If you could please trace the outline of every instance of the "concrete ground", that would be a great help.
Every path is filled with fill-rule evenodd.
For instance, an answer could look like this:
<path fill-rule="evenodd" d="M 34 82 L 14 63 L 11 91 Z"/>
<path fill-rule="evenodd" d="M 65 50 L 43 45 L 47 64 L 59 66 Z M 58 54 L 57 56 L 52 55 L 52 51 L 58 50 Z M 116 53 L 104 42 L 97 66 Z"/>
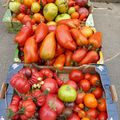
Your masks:
<path fill-rule="evenodd" d="M 114 84 L 116 88 L 118 95 L 118 96 L 120 100 L 120 95 L 119 97 L 120 91 L 120 52 L 120 13 L 120 4 L 116 3 L 117 4 L 113 3 L 108 4 L 104 3 L 96 3 L 95 1 L 94 6 L 94 18 L 96 29 L 103 32 L 103 49 L 105 64 L 107 65 L 112 84 Z M 1 5 L 0 8 L 0 47 L 0 87 L 2 83 L 5 80 L 8 68 L 9 65 L 13 63 L 14 52 L 15 50 L 15 46 L 13 42 L 14 36 L 14 34 L 8 34 L 5 27 L 1 21 L 3 15 L 5 11 L 5 7 L 4 9 Z M 2 4 L 4 0 L 0 0 L 0 4 Z M 118 101 L 118 106 L 120 106 L 120 101 Z M 119 112 L 120 114 L 120 110 L 119 108 Z"/>

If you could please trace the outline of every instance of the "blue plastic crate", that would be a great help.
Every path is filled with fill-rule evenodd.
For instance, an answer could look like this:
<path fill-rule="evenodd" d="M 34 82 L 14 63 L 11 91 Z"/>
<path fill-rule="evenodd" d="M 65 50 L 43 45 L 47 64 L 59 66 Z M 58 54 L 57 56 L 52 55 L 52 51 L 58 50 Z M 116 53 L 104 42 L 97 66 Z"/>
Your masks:
<path fill-rule="evenodd" d="M 117 104 L 114 100 L 113 102 L 112 95 L 110 89 L 111 84 L 110 79 L 108 75 L 107 67 L 104 65 L 88 65 L 88 66 L 86 65 L 85 67 L 88 68 L 94 68 L 96 72 L 100 75 L 101 80 L 105 93 L 107 104 L 107 110 L 108 116 L 108 120 L 119 120 L 117 105 Z M 7 88 L 6 98 L 0 99 L 0 116 L 3 116 L 5 119 L 7 107 L 11 101 L 14 90 L 13 89 L 9 83 L 10 80 L 13 75 L 23 68 L 24 64 L 16 63 L 12 64 L 9 68 L 7 78 L 5 83 L 8 84 L 8 90 Z M 84 66 L 80 68 L 85 69 L 84 68 Z M 68 67 L 67 67 L 68 69 L 70 68 Z M 79 70 L 80 67 L 78 67 Z M 0 120 L 2 120 L 1 117 Z"/>

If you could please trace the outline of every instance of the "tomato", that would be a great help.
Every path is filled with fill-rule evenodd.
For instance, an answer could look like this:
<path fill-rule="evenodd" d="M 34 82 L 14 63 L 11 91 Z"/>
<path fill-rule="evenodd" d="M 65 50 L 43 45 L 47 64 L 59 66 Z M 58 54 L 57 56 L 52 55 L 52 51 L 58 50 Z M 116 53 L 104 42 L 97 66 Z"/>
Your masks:
<path fill-rule="evenodd" d="M 20 18 L 23 20 L 20 21 L 24 24 L 26 24 L 28 21 L 31 22 L 31 19 L 29 15 L 26 15 L 22 18 L 24 19 Z"/>
<path fill-rule="evenodd" d="M 56 50 L 56 45 L 55 34 L 56 33 L 52 32 L 48 34 L 42 42 L 39 49 L 39 55 L 41 59 L 46 60 L 50 60 L 54 58 Z"/>
<path fill-rule="evenodd" d="M 81 33 L 88 38 L 93 34 L 93 29 L 92 31 L 91 27 L 87 26 L 84 26 L 83 28 L 82 26 Z"/>
<path fill-rule="evenodd" d="M 17 19 L 20 21 L 22 21 L 23 17 L 24 19 L 25 14 L 24 13 L 20 13 L 17 15 Z"/>
<path fill-rule="evenodd" d="M 84 79 L 80 81 L 79 84 L 79 88 L 86 92 L 90 90 L 90 82 L 88 80 Z"/>
<path fill-rule="evenodd" d="M 19 105 L 19 103 L 21 99 L 18 95 L 14 95 L 11 102 L 12 105 Z"/>
<path fill-rule="evenodd" d="M 78 49 L 74 52 L 72 56 L 72 60 L 76 62 L 80 62 L 86 55 L 87 53 L 87 49 L 83 48 L 80 48 Z"/>
<path fill-rule="evenodd" d="M 33 117 L 35 113 L 36 109 L 36 107 L 33 101 L 31 100 L 24 100 L 26 101 L 22 101 L 21 108 L 21 109 L 24 108 L 24 111 L 22 115 L 20 115 L 21 119 L 22 120 L 26 120 L 24 118 L 28 119 Z"/>
<path fill-rule="evenodd" d="M 100 112 L 100 114 L 98 116 L 98 120 L 107 120 L 108 116 L 106 112 Z"/>
<path fill-rule="evenodd" d="M 85 117 L 80 120 L 91 120 L 87 117 Z"/>
<path fill-rule="evenodd" d="M 23 68 L 18 72 L 23 74 L 28 78 L 30 78 L 32 74 L 32 72 L 30 68 L 26 67 L 24 68 Z"/>
<path fill-rule="evenodd" d="M 81 110 L 79 106 L 77 105 L 75 105 L 73 109 L 73 111 L 77 113 Z"/>
<path fill-rule="evenodd" d="M 85 94 L 84 92 L 78 92 L 76 100 L 76 104 L 78 104 L 83 103 Z"/>
<path fill-rule="evenodd" d="M 91 92 L 94 94 L 97 99 L 101 98 L 103 94 L 103 89 L 101 87 L 92 88 L 95 89 Z"/>
<path fill-rule="evenodd" d="M 36 100 L 36 104 L 39 106 L 43 106 L 45 102 L 46 99 L 44 94 L 39 90 L 34 90 L 36 91 L 32 91 L 32 95 Z"/>
<path fill-rule="evenodd" d="M 69 79 L 66 83 L 66 84 L 71 86 L 72 87 L 77 90 L 77 85 L 74 81 L 70 80 Z"/>
<path fill-rule="evenodd" d="M 79 117 L 82 118 L 86 116 L 86 112 L 84 110 L 80 110 L 78 113 Z"/>
<path fill-rule="evenodd" d="M 71 18 L 74 19 L 78 19 L 79 17 L 79 13 L 77 12 L 75 12 L 71 14 Z"/>
<path fill-rule="evenodd" d="M 69 85 L 63 85 L 59 88 L 58 93 L 58 95 L 59 99 L 65 102 L 74 102 L 76 100 L 77 94 L 76 90 L 72 87 Z"/>
<path fill-rule="evenodd" d="M 56 111 L 55 113 L 54 109 L 52 109 L 47 105 L 49 104 L 46 104 L 40 108 L 39 112 L 39 116 L 40 120 L 56 120 L 57 116 Z"/>
<path fill-rule="evenodd" d="M 90 73 L 86 73 L 85 75 L 85 79 L 90 80 L 90 79 L 92 75 Z"/>
<path fill-rule="evenodd" d="M 32 74 L 31 78 L 28 80 L 30 81 L 28 81 L 31 86 L 34 84 L 36 84 L 43 80 L 43 75 L 41 74 L 37 71 L 38 72 L 34 72 L 34 74 Z"/>
<path fill-rule="evenodd" d="M 74 113 L 71 115 L 70 116 L 67 120 L 80 120 L 80 119 L 77 114 Z"/>
<path fill-rule="evenodd" d="M 90 84 L 94 86 L 99 86 L 100 84 L 100 79 L 98 75 L 92 75 L 90 79 Z"/>
<path fill-rule="evenodd" d="M 68 49 L 65 53 L 66 58 L 65 65 L 67 66 L 71 66 L 72 64 L 72 54 L 74 54 L 70 51 Z"/>
<path fill-rule="evenodd" d="M 28 63 L 37 62 L 38 62 L 39 58 L 38 53 L 38 47 L 34 37 L 33 35 L 32 37 L 28 38 L 26 42 L 25 41 L 24 50 L 24 62 L 28 64 Z"/>
<path fill-rule="evenodd" d="M 56 115 L 60 115 L 63 111 L 65 107 L 63 102 L 62 102 L 58 99 L 57 95 L 53 94 L 48 94 L 46 100 L 47 105 L 48 104 L 50 108 L 54 107 L 54 111 L 58 114 Z"/>
<path fill-rule="evenodd" d="M 16 74 L 11 78 L 10 82 L 11 86 L 16 89 L 19 93 L 23 94 L 26 93 L 30 90 L 30 86 L 26 77 L 25 78 L 23 74 Z M 22 89 L 21 90 L 21 88 L 22 88 Z"/>
<path fill-rule="evenodd" d="M 57 76 L 57 73 L 55 73 L 53 74 L 55 79 L 56 79 L 58 86 L 60 86 L 65 82 Z"/>
<path fill-rule="evenodd" d="M 53 77 L 53 73 L 50 69 L 46 68 L 44 68 L 40 70 L 39 73 L 40 74 L 42 74 L 44 78 L 52 78 Z"/>
<path fill-rule="evenodd" d="M 61 54 L 61 55 L 57 57 L 53 65 L 54 67 L 60 70 L 62 70 L 65 63 L 65 59 L 66 59 L 64 54 Z"/>
<path fill-rule="evenodd" d="M 32 4 L 35 0 L 23 0 L 23 2 L 26 6 L 30 8 Z"/>
<path fill-rule="evenodd" d="M 43 15 L 39 13 L 35 13 L 33 16 L 33 18 L 36 22 L 37 23 L 45 22 L 45 19 Z"/>
<path fill-rule="evenodd" d="M 85 107 L 83 103 L 81 103 L 77 106 L 79 106 L 79 108 L 83 109 Z"/>
<path fill-rule="evenodd" d="M 48 33 L 48 26 L 44 23 L 40 23 L 37 27 L 35 33 L 35 38 L 37 43 L 39 43 L 44 40 Z"/>
<path fill-rule="evenodd" d="M 40 11 L 41 7 L 39 3 L 37 2 L 33 2 L 31 7 L 31 11 L 34 13 L 38 13 Z"/>
<path fill-rule="evenodd" d="M 89 108 L 96 108 L 98 104 L 97 100 L 93 94 L 89 93 L 87 93 L 84 97 L 84 102 L 85 106 L 87 106 Z"/>
<path fill-rule="evenodd" d="M 47 0 L 47 3 L 54 3 L 56 1 L 54 0 Z"/>
<path fill-rule="evenodd" d="M 62 25 L 59 25 L 56 30 L 56 38 L 58 39 L 56 39 L 59 44 L 64 48 L 72 51 L 76 49 L 77 45 L 76 47 L 76 44 L 73 39 L 71 35 L 70 31 L 68 31 L 65 27 L 64 29 Z M 64 26 L 65 26 L 65 25 L 64 24 Z"/>
<path fill-rule="evenodd" d="M 93 63 L 97 63 L 97 61 L 98 61 L 100 56 L 99 56 L 98 52 L 97 52 L 93 50 L 91 51 L 89 51 L 79 64 L 80 65 L 89 64 Z"/>
<path fill-rule="evenodd" d="M 56 25 L 48 25 L 49 34 L 51 32 L 55 32 L 56 28 L 57 28 Z"/>
<path fill-rule="evenodd" d="M 68 108 L 66 107 L 63 112 L 62 114 L 66 116 L 68 118 L 73 112 L 71 108 Z"/>
<path fill-rule="evenodd" d="M 102 112 L 105 112 L 107 109 L 106 100 L 103 98 L 102 98 L 98 100 L 98 110 Z"/>
<path fill-rule="evenodd" d="M 84 78 L 84 77 L 81 71 L 76 69 L 74 69 L 70 72 L 69 77 L 69 79 L 74 81 L 77 82 L 78 82 Z"/>
<path fill-rule="evenodd" d="M 42 91 L 48 90 L 50 94 L 51 93 L 56 93 L 58 89 L 58 86 L 56 80 L 51 78 L 48 78 L 44 80 L 44 83 L 41 88 Z"/>
<path fill-rule="evenodd" d="M 11 118 L 14 120 L 15 118 L 15 120 L 18 119 L 19 115 L 15 113 L 19 112 L 17 111 L 19 110 L 18 105 L 10 104 L 8 107 L 8 116 L 9 120 Z M 11 111 L 13 114 L 11 117 Z M 15 114 L 16 114 L 16 115 L 15 116 Z"/>
<path fill-rule="evenodd" d="M 98 113 L 97 109 L 89 109 L 86 113 L 88 117 L 90 117 L 92 119 L 96 119 L 98 117 Z"/>
<path fill-rule="evenodd" d="M 57 42 L 56 47 L 56 55 L 54 56 L 58 56 L 62 54 L 63 54 L 64 50 L 65 52 L 64 48 L 62 48 Z"/>

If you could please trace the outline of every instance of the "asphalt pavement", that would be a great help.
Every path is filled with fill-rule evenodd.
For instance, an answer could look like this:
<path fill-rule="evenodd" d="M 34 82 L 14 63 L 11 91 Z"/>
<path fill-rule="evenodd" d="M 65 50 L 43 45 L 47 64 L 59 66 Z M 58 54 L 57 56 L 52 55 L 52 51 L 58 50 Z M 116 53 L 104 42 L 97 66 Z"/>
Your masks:
<path fill-rule="evenodd" d="M 120 95 L 119 97 L 120 91 L 120 11 L 120 3 L 108 3 L 110 4 L 104 3 L 99 3 L 95 2 L 94 5 L 94 11 L 93 13 L 95 24 L 96 29 L 103 32 L 103 47 L 102 52 L 103 50 L 105 64 L 107 65 L 109 73 L 109 75 L 111 79 L 111 84 L 115 85 L 117 91 L 118 97 L 120 100 Z M 7 33 L 7 31 L 3 23 L 2 22 L 2 18 L 4 13 L 6 9 L 2 7 L 2 2 L 3 4 L 4 0 L 0 0 L 0 86 L 6 78 L 7 70 L 8 70 L 8 66 L 13 63 L 13 59 L 14 55 L 15 47 L 13 40 L 14 38 L 14 34 L 11 34 Z M 118 109 L 120 105 L 120 102 L 118 99 Z M 120 114 L 120 109 L 119 112 Z"/>

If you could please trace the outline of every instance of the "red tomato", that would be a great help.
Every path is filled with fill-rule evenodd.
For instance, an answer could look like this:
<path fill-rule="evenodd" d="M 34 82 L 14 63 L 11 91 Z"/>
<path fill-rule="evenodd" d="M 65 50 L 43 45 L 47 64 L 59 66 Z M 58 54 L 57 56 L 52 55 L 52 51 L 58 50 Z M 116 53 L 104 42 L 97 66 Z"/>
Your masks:
<path fill-rule="evenodd" d="M 86 112 L 87 116 L 91 118 L 92 119 L 96 119 L 98 116 L 98 111 L 97 110 L 93 108 L 94 109 L 90 109 Z"/>
<path fill-rule="evenodd" d="M 54 3 L 56 1 L 54 0 L 47 0 L 47 3 Z"/>
<path fill-rule="evenodd" d="M 97 99 L 101 98 L 103 94 L 103 89 L 101 87 L 98 87 L 94 88 L 94 90 L 92 92 L 95 96 Z"/>
<path fill-rule="evenodd" d="M 106 104 L 106 100 L 103 98 L 102 98 L 98 100 L 98 110 L 102 112 L 105 112 L 107 110 L 106 106 L 107 108 Z"/>
<path fill-rule="evenodd" d="M 76 69 L 74 69 L 74 71 L 73 69 L 69 75 L 69 79 L 74 81 L 77 82 L 78 82 L 84 78 L 84 77 L 81 71 Z"/>
<path fill-rule="evenodd" d="M 39 116 L 40 120 L 56 120 L 57 116 L 56 112 L 52 109 L 46 104 L 44 106 L 40 108 L 39 112 Z"/>
<path fill-rule="evenodd" d="M 100 112 L 100 114 L 98 116 L 98 120 L 107 120 L 108 116 L 106 112 Z"/>
<path fill-rule="evenodd" d="M 44 80 L 44 83 L 41 88 L 42 91 L 48 90 L 50 94 L 51 93 L 56 93 L 58 89 L 58 86 L 56 80 L 51 78 L 48 78 Z"/>
<path fill-rule="evenodd" d="M 39 90 L 34 90 L 36 91 L 33 91 L 32 95 L 36 100 L 36 104 L 39 106 L 43 106 L 45 102 L 46 99 L 44 94 L 41 94 L 43 93 Z"/>
<path fill-rule="evenodd" d="M 48 78 L 52 78 L 53 77 L 53 73 L 50 69 L 46 68 L 44 68 L 40 70 L 39 74 L 42 74 L 44 76 L 42 77 Z"/>
<path fill-rule="evenodd" d="M 91 74 L 90 73 L 86 73 L 85 75 L 85 79 L 90 80 L 91 76 Z"/>
<path fill-rule="evenodd" d="M 63 47 L 61 47 L 57 42 L 56 47 L 56 56 L 55 54 L 56 57 L 62 54 L 63 54 L 64 50 L 65 51 Z"/>
<path fill-rule="evenodd" d="M 84 110 L 80 110 L 78 113 L 79 117 L 82 118 L 86 116 L 86 112 Z"/>
<path fill-rule="evenodd" d="M 90 90 L 90 82 L 88 80 L 84 79 L 79 82 L 79 86 L 82 90 L 86 92 Z"/>
<path fill-rule="evenodd" d="M 20 114 L 21 120 L 25 120 L 25 118 L 28 119 L 33 117 L 35 113 L 36 109 L 36 107 L 33 101 L 30 99 L 31 100 L 26 100 L 22 102 L 21 107 L 22 108 L 24 108 L 25 109 L 23 114 L 21 116 Z"/>
<path fill-rule="evenodd" d="M 56 79 L 58 86 L 60 86 L 65 82 L 57 76 L 57 73 L 55 73 L 53 74 L 55 79 Z"/>
<path fill-rule="evenodd" d="M 53 94 L 49 94 L 46 99 L 46 102 L 49 106 L 50 107 L 54 106 L 54 111 L 58 114 L 56 115 L 60 115 L 63 111 L 65 107 L 63 102 L 58 99 L 57 95 Z"/>
<path fill-rule="evenodd" d="M 80 120 L 80 119 L 77 114 L 74 113 L 71 115 L 70 116 L 67 120 Z"/>
<path fill-rule="evenodd" d="M 77 89 L 77 85 L 74 81 L 70 80 L 69 80 L 65 83 L 71 86 L 75 89 Z"/>
<path fill-rule="evenodd" d="M 18 95 L 14 95 L 11 102 L 12 105 L 19 105 L 19 103 L 21 99 Z"/>
<path fill-rule="evenodd" d="M 23 94 L 27 93 L 30 89 L 30 86 L 26 77 L 22 74 L 18 74 L 20 73 L 16 74 L 11 78 L 10 83 L 12 87 L 16 89 L 19 93 Z M 21 90 L 21 88 L 22 88 L 22 89 Z"/>
<path fill-rule="evenodd" d="M 18 119 L 19 115 L 17 114 L 18 115 L 14 115 L 15 114 L 18 112 L 19 108 L 18 109 L 18 105 L 11 104 L 8 106 L 8 110 L 9 110 L 8 113 L 8 117 L 12 118 L 13 120 L 16 119 L 14 120 Z M 12 111 L 14 114 L 13 115 L 12 117 L 11 114 L 9 111 Z"/>
<path fill-rule="evenodd" d="M 83 103 L 85 94 L 84 92 L 78 92 L 76 100 L 77 105 L 78 104 Z"/>
<path fill-rule="evenodd" d="M 98 75 L 92 75 L 90 79 L 90 84 L 94 86 L 99 86 L 100 84 L 100 79 Z"/>

